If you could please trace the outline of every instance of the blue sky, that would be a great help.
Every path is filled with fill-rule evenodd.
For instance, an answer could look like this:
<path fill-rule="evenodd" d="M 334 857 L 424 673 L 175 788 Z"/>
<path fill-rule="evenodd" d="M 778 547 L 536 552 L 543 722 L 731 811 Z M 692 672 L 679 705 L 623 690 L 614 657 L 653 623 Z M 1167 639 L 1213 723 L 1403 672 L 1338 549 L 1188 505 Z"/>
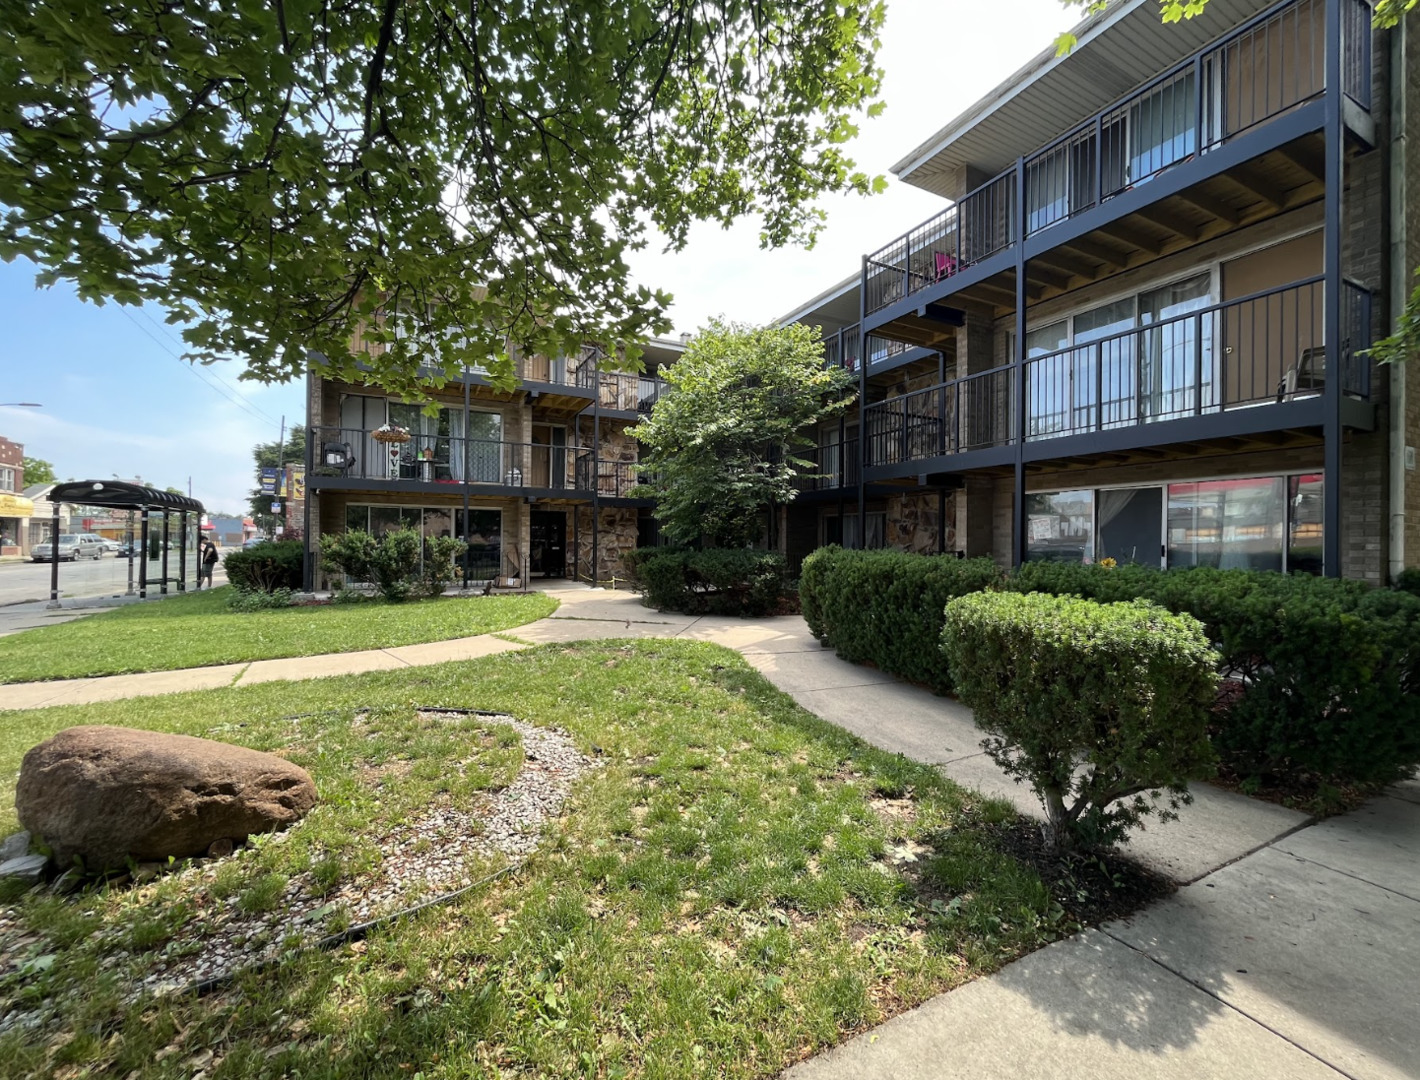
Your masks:
<path fill-rule="evenodd" d="M 239 510 L 253 481 L 250 449 L 255 442 L 276 440 L 283 412 L 289 425 L 304 414 L 303 384 L 267 385 L 239 381 L 236 363 L 184 372 L 181 339 L 157 311 L 84 304 L 67 285 L 36 291 L 33 266 L 20 260 L 0 267 L 0 402 L 35 401 L 44 409 L 0 408 L 0 435 L 25 444 L 27 454 L 52 461 L 60 478 L 140 477 L 157 486 L 188 487 L 211 510 Z M 861 168 L 878 175 L 1042 50 L 1079 17 L 1056 0 L 891 0 L 880 59 L 887 71 L 884 116 L 866 123 L 852 150 Z M 824 203 L 831 223 L 814 249 L 762 252 L 753 221 L 725 230 L 708 225 L 693 230 L 688 250 L 672 257 L 652 249 L 632 257 L 635 279 L 672 292 L 677 299 L 671 313 L 678 332 L 692 332 L 716 314 L 747 322 L 765 323 L 856 271 L 860 256 L 942 209 L 941 199 L 893 181 L 889 194 L 871 199 L 841 198 Z"/>

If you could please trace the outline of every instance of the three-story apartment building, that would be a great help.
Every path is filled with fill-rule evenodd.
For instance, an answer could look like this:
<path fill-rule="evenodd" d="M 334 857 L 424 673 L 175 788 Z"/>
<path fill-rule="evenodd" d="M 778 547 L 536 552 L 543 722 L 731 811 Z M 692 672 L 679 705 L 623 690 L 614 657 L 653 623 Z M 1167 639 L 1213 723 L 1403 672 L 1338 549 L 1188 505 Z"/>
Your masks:
<path fill-rule="evenodd" d="M 1119 0 L 1083 24 L 1070 55 L 1044 54 L 899 162 L 895 174 L 950 201 L 938 215 L 864 257 L 859 273 L 785 317 L 824 328 L 828 359 L 858 373 L 859 406 L 818 433 L 820 477 L 788 512 L 784 531 L 792 558 L 826 542 L 993 556 L 1004 564 L 1033 559 L 1253 567 L 1384 580 L 1400 566 L 1420 562 L 1420 499 L 1412 447 L 1420 430 L 1420 387 L 1405 394 L 1403 370 L 1375 366 L 1365 349 L 1393 324 L 1420 258 L 1420 208 L 1406 178 L 1420 176 L 1414 96 L 1420 85 L 1416 14 L 1405 30 L 1373 31 L 1368 0 L 1211 0 L 1203 17 L 1166 27 L 1153 0 Z"/>
<path fill-rule="evenodd" d="M 603 371 L 601 350 L 589 347 L 575 358 L 517 357 L 519 387 L 511 393 L 497 389 L 475 368 L 433 394 L 433 407 L 391 398 L 377 387 L 325 378 L 316 370 L 307 378 L 307 538 L 314 549 L 320 536 L 355 527 L 378 535 L 407 525 L 429 536 L 454 536 L 468 543 L 469 580 L 509 582 L 549 576 L 601 581 L 624 575 L 621 558 L 652 534 L 648 502 L 634 497 L 637 444 L 625 431 L 650 409 L 666 387 L 657 372 L 680 357 L 684 343 L 656 340 L 645 347 L 645 374 Z M 409 433 L 408 442 L 382 442 L 373 434 L 388 423 Z M 315 558 L 311 560 L 311 587 L 329 585 Z"/>

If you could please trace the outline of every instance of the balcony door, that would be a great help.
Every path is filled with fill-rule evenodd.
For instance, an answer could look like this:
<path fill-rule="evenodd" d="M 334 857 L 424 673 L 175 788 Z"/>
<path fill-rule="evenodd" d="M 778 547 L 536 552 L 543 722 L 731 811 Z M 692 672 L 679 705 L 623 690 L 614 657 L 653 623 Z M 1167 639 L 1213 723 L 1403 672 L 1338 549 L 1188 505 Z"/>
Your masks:
<path fill-rule="evenodd" d="M 389 422 L 410 431 L 411 439 L 400 448 L 399 479 L 430 481 L 461 481 L 463 469 L 459 454 L 463 436 L 463 410 L 459 407 L 440 407 L 436 415 L 427 415 L 419 404 L 391 402 L 389 406 Z"/>
<path fill-rule="evenodd" d="M 467 476 L 470 483 L 499 483 L 503 481 L 502 415 L 497 412 L 470 411 L 467 420 Z"/>
<path fill-rule="evenodd" d="M 560 489 L 568 486 L 566 447 L 566 427 L 558 425 L 534 424 L 531 429 L 532 435 L 529 486 L 537 488 Z"/>
<path fill-rule="evenodd" d="M 1214 331 L 1215 316 L 1211 312 L 1185 317 L 1212 305 L 1212 278 L 1207 273 L 1142 294 L 1139 299 L 1140 321 L 1145 328 L 1139 335 L 1139 411 L 1142 422 L 1168 420 L 1212 409 L 1216 403 Z"/>

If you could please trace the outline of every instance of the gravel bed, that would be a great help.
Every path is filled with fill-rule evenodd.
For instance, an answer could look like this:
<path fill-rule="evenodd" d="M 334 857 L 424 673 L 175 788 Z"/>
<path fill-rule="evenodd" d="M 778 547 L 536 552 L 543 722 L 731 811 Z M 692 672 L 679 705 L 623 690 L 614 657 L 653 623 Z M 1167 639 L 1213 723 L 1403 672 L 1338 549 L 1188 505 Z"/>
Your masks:
<path fill-rule="evenodd" d="M 145 966 L 134 972 L 134 995 L 171 993 L 277 957 L 330 935 L 327 919 L 336 912 L 346 913 L 348 924 L 360 924 L 461 889 L 484 872 L 521 861 L 538 846 L 544 826 L 559 815 L 575 781 L 599 764 L 580 752 L 564 732 L 521 722 L 509 716 L 480 714 L 480 720 L 512 728 L 521 739 L 524 761 L 518 775 L 506 789 L 488 794 L 467 810 L 437 806 L 412 824 L 396 829 L 380 840 L 381 861 L 371 873 L 345 882 L 320 896 L 309 873 L 293 876 L 275 910 L 264 914 L 241 912 L 236 895 L 219 901 L 207 891 L 221 865 L 251 856 L 253 848 L 241 848 L 225 859 L 204 861 L 176 874 L 191 885 L 191 894 L 207 899 L 199 913 L 156 953 L 135 954 L 121 948 L 108 952 L 101 962 L 103 968 Z M 122 925 L 96 932 L 96 945 L 123 940 L 129 927 Z M 0 1033 L 17 1024 L 43 1022 L 38 1014 L 12 1015 L 0 1017 Z M 0 908 L 0 941 L 20 928 L 12 911 Z M 427 721 L 463 720 L 466 713 L 424 710 L 418 716 Z M 287 834 L 274 834 L 263 842 L 280 843 Z"/>

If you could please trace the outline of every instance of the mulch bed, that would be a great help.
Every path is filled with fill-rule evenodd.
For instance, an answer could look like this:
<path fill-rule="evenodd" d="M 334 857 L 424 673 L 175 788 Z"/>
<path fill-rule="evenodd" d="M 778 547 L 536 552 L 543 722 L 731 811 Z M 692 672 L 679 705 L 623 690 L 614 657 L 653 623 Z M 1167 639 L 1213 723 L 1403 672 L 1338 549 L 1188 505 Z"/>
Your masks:
<path fill-rule="evenodd" d="M 992 837 L 999 849 L 1036 871 L 1070 918 L 1084 926 L 1092 926 L 1130 915 L 1151 903 L 1172 894 L 1178 888 L 1174 882 L 1116 853 L 1063 854 L 1048 847 L 1038 823 L 1025 821 L 1012 824 L 985 826 L 984 831 Z"/>

